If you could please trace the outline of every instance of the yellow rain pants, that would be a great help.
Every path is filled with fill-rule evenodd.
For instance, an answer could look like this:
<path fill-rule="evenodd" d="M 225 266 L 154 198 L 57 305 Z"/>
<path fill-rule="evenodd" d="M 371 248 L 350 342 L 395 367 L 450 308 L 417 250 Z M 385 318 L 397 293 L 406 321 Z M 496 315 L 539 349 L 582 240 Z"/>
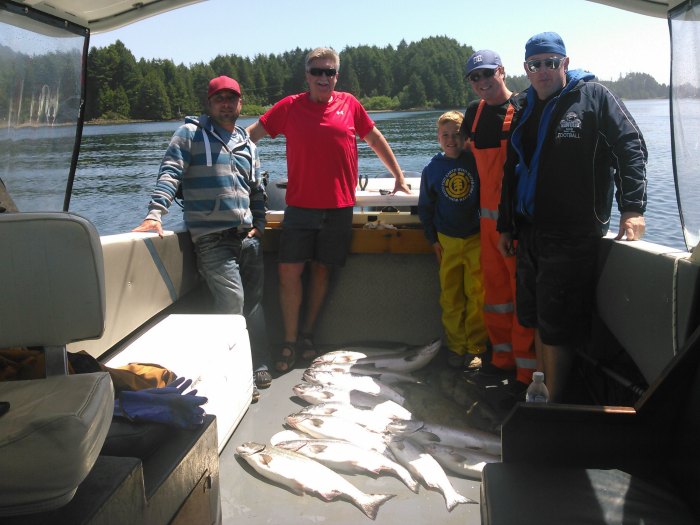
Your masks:
<path fill-rule="evenodd" d="M 438 233 L 438 239 L 443 249 L 442 259 L 439 270 L 439 276 L 441 288 L 440 303 L 442 310 L 442 322 L 449 350 L 460 355 L 485 353 L 487 336 L 483 318 L 483 286 L 480 262 L 480 235 L 476 234 L 464 239 L 452 237 Z"/>

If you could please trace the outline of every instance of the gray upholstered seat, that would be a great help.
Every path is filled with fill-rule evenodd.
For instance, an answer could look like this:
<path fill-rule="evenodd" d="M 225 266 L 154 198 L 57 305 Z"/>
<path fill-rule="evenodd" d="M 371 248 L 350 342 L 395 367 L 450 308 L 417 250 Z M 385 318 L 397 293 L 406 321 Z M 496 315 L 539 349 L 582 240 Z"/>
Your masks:
<path fill-rule="evenodd" d="M 42 347 L 45 353 L 47 378 L 43 379 L 0 382 L 0 401 L 10 402 L 9 410 L 0 420 L 0 517 L 50 510 L 68 503 L 96 460 L 110 425 L 113 407 L 113 390 L 111 380 L 106 372 L 66 376 L 66 343 L 100 337 L 104 330 L 105 315 L 104 272 L 100 239 L 93 225 L 82 217 L 67 213 L 7 213 L 0 216 L 0 348 L 21 347 Z"/>
<path fill-rule="evenodd" d="M 504 423 L 502 430 L 503 462 L 487 465 L 482 472 L 481 499 L 482 524 L 487 525 L 599 524 L 604 525 L 641 524 L 697 525 L 700 515 L 700 474 L 698 470 L 700 429 L 698 410 L 700 406 L 700 327 L 697 327 L 682 349 L 645 393 L 635 407 L 519 404 Z"/>

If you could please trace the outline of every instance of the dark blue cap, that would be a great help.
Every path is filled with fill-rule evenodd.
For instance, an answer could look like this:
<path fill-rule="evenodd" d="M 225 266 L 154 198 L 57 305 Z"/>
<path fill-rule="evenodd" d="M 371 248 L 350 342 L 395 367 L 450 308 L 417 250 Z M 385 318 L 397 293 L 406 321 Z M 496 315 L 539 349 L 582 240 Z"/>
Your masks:
<path fill-rule="evenodd" d="M 533 36 L 528 40 L 525 46 L 525 60 L 534 55 L 545 53 L 551 53 L 566 56 L 566 49 L 562 39 L 556 32 L 544 32 Z"/>
<path fill-rule="evenodd" d="M 502 65 L 501 57 L 495 52 L 490 50 L 485 49 L 477 51 L 470 56 L 467 62 L 465 75 L 469 75 L 473 70 L 482 68 L 495 69 Z"/>

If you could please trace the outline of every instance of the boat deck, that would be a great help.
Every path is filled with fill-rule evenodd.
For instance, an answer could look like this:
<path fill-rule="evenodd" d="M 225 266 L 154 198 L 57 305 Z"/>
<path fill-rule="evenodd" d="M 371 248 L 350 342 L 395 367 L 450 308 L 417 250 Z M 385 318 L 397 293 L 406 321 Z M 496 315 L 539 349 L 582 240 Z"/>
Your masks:
<path fill-rule="evenodd" d="M 300 496 L 259 476 L 246 462 L 236 455 L 236 446 L 248 441 L 268 443 L 271 436 L 284 429 L 284 418 L 307 404 L 293 394 L 292 387 L 302 381 L 303 367 L 298 365 L 295 369 L 275 379 L 269 389 L 261 390 L 260 401 L 252 404 L 220 456 L 221 499 L 224 525 L 243 522 L 251 524 L 280 524 L 329 523 L 336 525 L 348 525 L 372 521 L 350 502 L 342 500 L 327 502 L 316 496 L 307 494 Z M 481 523 L 479 504 L 461 504 L 448 513 L 442 494 L 421 486 L 418 494 L 411 492 L 399 479 L 392 476 L 371 477 L 366 475 L 342 474 L 352 483 L 364 492 L 393 494 L 397 495 L 381 506 L 375 522 L 381 524 L 411 523 L 416 524 L 431 523 L 471 525 Z M 480 482 L 447 474 L 458 493 L 479 502 Z"/>

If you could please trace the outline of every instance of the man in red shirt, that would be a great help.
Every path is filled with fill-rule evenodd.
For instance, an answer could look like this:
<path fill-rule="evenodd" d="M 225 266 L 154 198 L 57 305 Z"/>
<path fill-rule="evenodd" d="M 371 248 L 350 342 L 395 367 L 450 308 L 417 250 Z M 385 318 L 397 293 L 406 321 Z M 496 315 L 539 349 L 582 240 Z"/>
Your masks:
<path fill-rule="evenodd" d="M 304 360 L 316 356 L 312 336 L 315 323 L 326 295 L 331 269 L 344 264 L 349 249 L 352 232 L 352 217 L 358 173 L 357 135 L 366 142 L 396 179 L 394 191 L 410 192 L 398 163 L 388 143 L 357 99 L 349 93 L 335 91 L 340 61 L 338 54 L 331 48 L 316 48 L 306 56 L 306 79 L 310 91 L 283 98 L 247 129 L 254 143 L 266 136 L 285 135 L 288 175 L 285 211 L 280 241 L 278 270 L 285 339 L 275 367 L 281 373 L 293 368 L 298 351 Z M 312 262 L 305 315 L 300 326 L 300 310 L 303 296 L 302 275 L 307 260 Z"/>

